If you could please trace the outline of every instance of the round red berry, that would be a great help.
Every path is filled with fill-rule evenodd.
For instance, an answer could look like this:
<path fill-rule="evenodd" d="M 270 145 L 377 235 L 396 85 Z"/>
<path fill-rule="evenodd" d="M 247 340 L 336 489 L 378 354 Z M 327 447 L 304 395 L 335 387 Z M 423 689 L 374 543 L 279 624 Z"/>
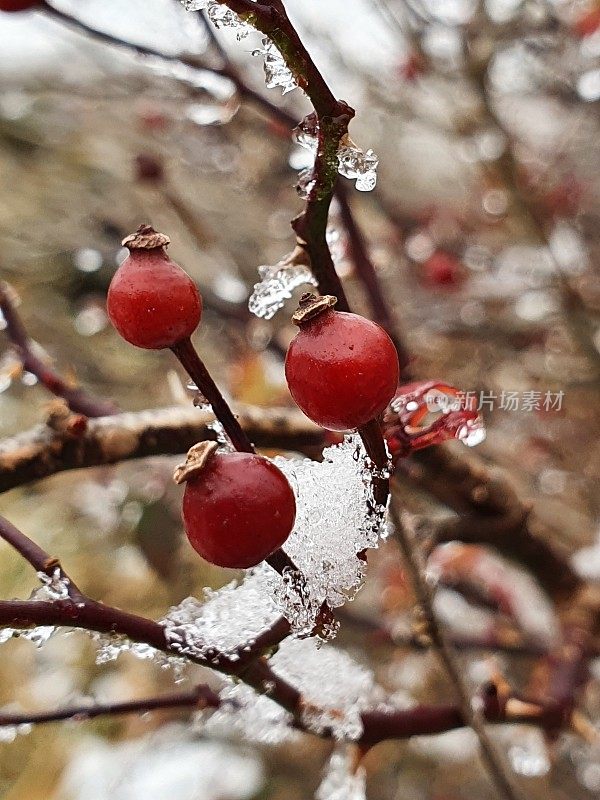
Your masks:
<path fill-rule="evenodd" d="M 188 456 L 191 467 L 184 465 L 181 479 L 186 481 L 183 503 L 183 518 L 187 537 L 198 554 L 211 563 L 222 567 L 241 569 L 255 566 L 267 558 L 284 544 L 293 529 L 296 511 L 295 497 L 289 483 L 281 471 L 268 459 L 255 454 L 238 452 L 230 453 L 206 452 L 206 442 L 198 446 L 203 454 L 200 469 L 194 466 L 193 447 Z"/>
<path fill-rule="evenodd" d="M 583 38 L 593 35 L 600 27 L 600 8 L 591 8 L 585 12 L 575 20 L 573 27 L 577 35 Z"/>
<path fill-rule="evenodd" d="M 141 348 L 150 349 L 168 348 L 190 337 L 200 322 L 202 307 L 202 301 L 194 282 L 177 264 L 170 260 L 164 248 L 169 242 L 168 237 L 157 233 L 148 226 L 141 226 L 137 233 L 124 240 L 123 244 L 129 248 L 130 254 L 114 275 L 108 291 L 107 310 L 113 325 L 125 340 Z"/>
<path fill-rule="evenodd" d="M 426 284 L 433 287 L 441 287 L 454 288 L 461 282 L 462 276 L 462 270 L 460 261 L 453 254 L 443 251 L 436 251 L 423 263 L 423 279 Z"/>
<path fill-rule="evenodd" d="M 0 0 L 0 11 L 9 12 L 17 12 L 26 10 L 40 5 L 39 0 Z"/>
<path fill-rule="evenodd" d="M 301 327 L 288 349 L 285 366 L 286 377 L 291 394 L 297 404 L 308 417 L 320 426 L 333 431 L 352 430 L 365 424 L 382 413 L 394 395 L 399 380 L 399 364 L 396 350 L 389 336 L 380 326 L 358 315 L 332 310 L 336 299 L 329 296 L 318 298 L 305 294 L 293 319 Z"/>

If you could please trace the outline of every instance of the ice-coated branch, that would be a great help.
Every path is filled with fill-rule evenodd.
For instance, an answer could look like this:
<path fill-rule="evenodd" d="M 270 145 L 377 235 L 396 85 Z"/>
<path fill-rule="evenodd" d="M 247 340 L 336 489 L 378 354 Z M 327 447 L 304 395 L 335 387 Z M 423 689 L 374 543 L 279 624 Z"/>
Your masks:
<path fill-rule="evenodd" d="M 64 399 L 72 411 L 90 417 L 98 417 L 110 415 L 118 412 L 118 407 L 110 401 L 95 397 L 80 388 L 71 385 L 55 371 L 48 366 L 35 352 L 35 346 L 21 320 L 11 296 L 11 291 L 5 282 L 0 282 L 0 309 L 6 324 L 5 332 L 15 349 L 24 369 L 36 376 L 40 383 L 53 394 Z"/>
<path fill-rule="evenodd" d="M 0 493 L 63 471 L 116 463 L 121 461 L 158 455 L 181 455 L 200 440 L 214 440 L 217 433 L 210 427 L 215 418 L 211 411 L 190 407 L 174 406 L 166 408 L 126 413 L 90 420 L 85 430 L 77 437 L 64 430 L 56 430 L 46 425 L 40 425 L 19 435 L 0 441 Z M 279 408 L 266 409 L 239 404 L 234 407 L 238 419 L 256 446 L 299 451 L 314 456 L 321 451 L 325 442 L 325 433 L 296 410 Z"/>
<path fill-rule="evenodd" d="M 121 702 L 84 704 L 36 712 L 5 712 L 0 715 L 0 727 L 17 727 L 23 725 L 39 725 L 68 720 L 82 722 L 105 716 L 114 717 L 163 710 L 183 709 L 190 711 L 219 708 L 223 704 L 218 694 L 207 685 L 201 684 L 188 691 L 164 694 L 152 697 Z M 406 739 L 414 736 L 441 733 L 465 726 L 459 707 L 451 705 L 430 706 L 420 705 L 409 709 L 376 711 L 365 711 L 361 717 L 364 731 L 358 743 L 364 746 L 371 746 L 388 739 Z M 488 723 L 520 723 L 551 729 L 552 709 L 512 698 L 502 703 L 492 691 L 482 698 L 482 714 Z M 295 728 L 307 731 L 300 721 L 295 721 Z M 324 730 L 322 735 L 325 739 L 332 735 L 330 731 Z"/>
<path fill-rule="evenodd" d="M 482 756 L 489 773 L 501 795 L 508 800 L 518 800 L 521 796 L 513 784 L 510 774 L 510 768 L 496 749 L 486 730 L 482 713 L 473 706 L 473 699 L 464 681 L 460 667 L 457 662 L 445 633 L 438 621 L 434 608 L 433 593 L 425 575 L 424 563 L 411 533 L 392 502 L 391 515 L 397 540 L 422 613 L 427 635 L 429 636 L 457 696 L 462 719 L 472 728 L 478 738 Z"/>
<path fill-rule="evenodd" d="M 102 633 L 122 633 L 137 642 L 147 644 L 161 651 L 177 655 L 169 646 L 162 626 L 155 622 L 86 599 L 84 603 L 75 604 L 71 601 L 0 601 L 0 625 L 21 628 L 37 625 L 51 625 L 85 629 Z M 256 657 L 283 639 L 289 631 L 284 621 L 280 621 L 256 640 L 250 650 L 240 649 L 237 660 L 209 653 L 206 659 L 187 655 L 189 660 L 223 673 L 238 677 L 261 694 L 267 692 L 270 698 L 293 715 L 295 728 L 307 731 L 302 718 L 302 696 L 296 689 L 274 673 L 266 660 Z M 407 709 L 389 707 L 364 711 L 361 715 L 363 732 L 357 743 L 368 747 L 387 739 L 404 739 L 412 736 L 436 734 L 466 726 L 470 722 L 458 705 L 449 704 L 437 706 L 417 706 Z M 70 719 L 89 719 L 101 715 L 135 713 L 162 708 L 188 707 L 192 708 L 217 707 L 221 702 L 214 693 L 202 686 L 188 692 L 112 705 L 84 706 L 37 713 L 0 715 L 0 726 L 42 723 Z M 491 687 L 480 699 L 480 715 L 489 723 L 522 723 L 540 726 L 552 730 L 556 728 L 557 712 L 554 704 L 543 705 L 514 697 L 502 698 Z M 329 739 L 334 733 L 326 727 L 319 735 Z"/>
<path fill-rule="evenodd" d="M 307 730 L 302 714 L 304 705 L 301 693 L 275 673 L 263 655 L 285 639 L 290 633 L 289 623 L 281 617 L 256 637 L 250 646 L 242 645 L 234 652 L 225 654 L 213 647 L 183 654 L 169 639 L 166 628 L 162 624 L 95 601 L 81 593 L 65 572 L 60 576 L 74 588 L 74 593 L 54 600 L 26 600 L 0 601 L 0 627 L 23 629 L 38 626 L 59 626 L 71 629 L 78 628 L 105 634 L 123 635 L 135 642 L 148 645 L 159 651 L 186 659 L 224 674 L 237 677 L 262 694 L 266 692 L 278 704 L 292 714 L 294 726 L 302 730 Z M 359 743 L 369 746 L 389 738 L 405 738 L 413 735 L 438 733 L 473 723 L 463 706 L 418 707 L 400 710 L 394 708 L 366 711 L 361 715 L 363 731 Z M 218 707 L 220 701 L 215 693 L 202 686 L 190 692 L 113 705 L 86 706 L 29 714 L 0 714 L 0 726 L 49 722 L 72 718 L 89 718 L 106 714 L 122 714 L 168 707 Z M 524 701 L 515 697 L 502 697 L 491 687 L 480 699 L 482 716 L 489 722 L 527 722 L 554 729 L 567 722 L 562 694 L 557 689 L 564 684 L 558 678 L 551 702 L 545 705 Z M 0 518 L 0 529 L 4 538 L 35 567 L 56 566 L 56 562 L 7 521 Z M 567 675 L 569 686 L 572 673 L 569 668 L 566 673 L 559 669 L 557 676 Z M 322 736 L 331 736 L 334 732 L 326 728 L 322 732 Z"/>

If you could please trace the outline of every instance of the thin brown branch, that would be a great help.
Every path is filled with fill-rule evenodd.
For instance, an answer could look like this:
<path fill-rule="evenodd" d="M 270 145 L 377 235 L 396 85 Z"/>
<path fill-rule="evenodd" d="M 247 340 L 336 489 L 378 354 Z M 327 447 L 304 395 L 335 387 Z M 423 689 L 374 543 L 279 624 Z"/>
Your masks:
<path fill-rule="evenodd" d="M 11 296 L 11 291 L 7 284 L 0 282 L 0 309 L 6 323 L 5 332 L 16 351 L 24 369 L 36 376 L 40 383 L 53 394 L 64 399 L 73 412 L 80 413 L 88 417 L 100 417 L 110 415 L 118 412 L 118 407 L 110 401 L 95 397 L 80 388 L 72 386 L 55 371 L 48 366 L 35 352 L 35 345 L 29 336 L 18 314 Z"/>
<path fill-rule="evenodd" d="M 478 738 L 483 759 L 497 788 L 507 800 L 517 800 L 520 796 L 510 777 L 510 768 L 496 749 L 485 727 L 484 718 L 479 710 L 475 710 L 470 692 L 464 682 L 461 669 L 456 661 L 450 644 L 443 629 L 438 622 L 434 607 L 432 590 L 426 578 L 421 555 L 407 527 L 401 519 L 393 503 L 390 509 L 397 539 L 420 607 L 422 611 L 427 632 L 457 696 L 462 719 L 472 728 Z"/>
<path fill-rule="evenodd" d="M 403 381 L 407 381 L 409 376 L 408 367 L 410 360 L 410 356 L 398 331 L 398 326 L 391 309 L 384 294 L 376 268 L 370 256 L 368 246 L 362 231 L 358 225 L 349 199 L 347 186 L 339 179 L 334 193 L 340 207 L 340 217 L 348 237 L 350 257 L 369 300 L 373 319 L 385 329 L 392 339 L 397 350 Z"/>
<path fill-rule="evenodd" d="M 8 727 L 26 725 L 39 725 L 68 720 L 81 721 L 91 720 L 103 716 L 120 716 L 134 714 L 141 714 L 158 710 L 176 709 L 199 710 L 207 708 L 217 708 L 222 704 L 219 696 L 208 685 L 199 685 L 186 692 L 171 693 L 149 698 L 122 702 L 85 704 L 46 711 L 14 713 L 0 713 L 0 727 Z"/>
<path fill-rule="evenodd" d="M 0 516 L 0 537 L 5 541 L 29 563 L 38 573 L 42 573 L 52 579 L 57 573 L 61 579 L 66 581 L 69 596 L 75 600 L 80 600 L 83 596 L 79 589 L 68 575 L 64 572 L 58 559 L 51 556 L 38 545 L 14 526 L 6 519 Z"/>
<path fill-rule="evenodd" d="M 236 451 L 251 453 L 255 452 L 254 446 L 233 412 L 189 339 L 185 339 L 172 346 L 171 349 L 212 409 L 215 416 L 223 427 Z"/>
<path fill-rule="evenodd" d="M 520 498 L 509 482 L 498 473 L 494 473 L 475 455 L 458 452 L 454 447 L 442 446 L 420 451 L 408 459 L 398 461 L 398 468 L 416 486 L 425 490 L 455 511 L 460 516 L 435 524 L 434 539 L 439 542 L 455 540 L 491 545 L 502 553 L 526 566 L 553 598 L 557 599 L 572 594 L 582 584 L 567 558 L 553 543 L 550 531 L 534 529 L 531 506 Z"/>

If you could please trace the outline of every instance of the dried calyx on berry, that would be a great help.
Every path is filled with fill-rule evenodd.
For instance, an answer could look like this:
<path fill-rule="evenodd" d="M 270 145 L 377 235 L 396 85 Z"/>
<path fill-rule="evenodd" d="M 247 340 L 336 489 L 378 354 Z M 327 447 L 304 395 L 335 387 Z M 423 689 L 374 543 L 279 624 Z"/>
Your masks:
<path fill-rule="evenodd" d="M 221 453 L 216 442 L 201 442 L 190 449 L 185 462 L 176 468 L 174 478 L 176 483 L 186 483 L 183 501 L 183 517 L 185 530 L 190 543 L 199 555 L 209 562 L 222 567 L 241 569 L 255 566 L 270 556 L 284 544 L 293 529 L 296 511 L 295 497 L 289 483 L 281 471 L 267 458 L 247 452 Z"/>
<path fill-rule="evenodd" d="M 160 349 L 172 347 L 176 344 L 189 338 L 200 322 L 202 310 L 202 301 L 194 282 L 180 266 L 170 260 L 165 250 L 170 241 L 169 237 L 156 231 L 150 225 L 141 225 L 135 233 L 125 238 L 122 243 L 130 252 L 113 277 L 108 291 L 107 306 L 108 314 L 114 326 L 125 340 L 139 347 L 147 349 Z"/>
<path fill-rule="evenodd" d="M 285 366 L 286 378 L 293 398 L 304 413 L 317 424 L 329 430 L 342 431 L 359 428 L 382 413 L 396 392 L 399 376 L 399 365 L 396 349 L 388 334 L 378 325 L 358 315 L 335 310 L 336 298 L 330 295 L 320 296 L 306 294 L 301 297 L 299 306 L 292 319 L 300 329 L 288 348 Z"/>
<path fill-rule="evenodd" d="M 300 327 L 327 310 L 334 308 L 337 303 L 337 298 L 332 295 L 317 296 L 309 291 L 301 296 L 298 307 L 292 316 L 293 323 Z"/>

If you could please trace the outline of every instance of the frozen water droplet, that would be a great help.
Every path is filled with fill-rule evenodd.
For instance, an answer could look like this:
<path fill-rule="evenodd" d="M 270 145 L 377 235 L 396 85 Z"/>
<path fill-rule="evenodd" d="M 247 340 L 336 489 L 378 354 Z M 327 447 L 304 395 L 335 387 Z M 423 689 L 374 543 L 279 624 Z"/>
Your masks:
<path fill-rule="evenodd" d="M 222 3 L 215 0 L 210 0 L 206 6 L 208 16 L 217 29 L 224 27 L 229 27 L 236 30 L 236 37 L 239 42 L 248 36 L 252 28 L 248 25 L 234 12 Z"/>
<path fill-rule="evenodd" d="M 339 172 L 344 177 L 355 180 L 357 190 L 362 191 L 370 191 L 375 187 L 377 179 L 377 168 L 380 161 L 371 148 L 365 152 L 356 145 L 352 141 L 349 137 L 344 137 L 338 150 Z"/>
<path fill-rule="evenodd" d="M 306 116 L 293 131 L 292 137 L 295 143 L 316 155 L 318 147 L 318 137 L 319 131 L 317 115 L 313 113 Z"/>
<path fill-rule="evenodd" d="M 15 741 L 18 736 L 27 735 L 33 730 L 33 725 L 28 723 L 24 723 L 17 725 L 8 725 L 0 727 L 0 743 L 11 743 Z M 16 705 L 8 705 L 0 709 L 0 713 L 18 713 L 22 709 L 14 707 Z"/>
<path fill-rule="evenodd" d="M 514 771 L 518 774 L 527 777 L 538 777 L 548 773 L 551 767 L 545 742 L 542 733 L 533 728 L 523 728 L 513 732 L 511 745 L 508 750 L 508 756 Z"/>
<path fill-rule="evenodd" d="M 314 168 L 310 167 L 301 171 L 296 184 L 296 189 L 298 196 L 302 199 L 307 199 L 309 196 L 315 185 Z"/>
<path fill-rule="evenodd" d="M 323 779 L 315 795 L 315 800 L 366 800 L 366 772 L 362 766 L 353 771 L 352 754 L 349 746 L 338 745 L 331 757 L 326 768 Z"/>
<path fill-rule="evenodd" d="M 298 87 L 298 85 L 295 78 L 275 44 L 269 38 L 263 38 L 262 43 L 262 49 L 255 50 L 252 54 L 255 56 L 264 56 L 264 64 L 265 80 L 267 88 L 274 88 L 280 85 L 283 95 Z"/>
<path fill-rule="evenodd" d="M 209 0 L 179 0 L 182 4 L 186 11 L 194 11 L 203 10 L 208 6 Z"/>
<path fill-rule="evenodd" d="M 464 426 L 457 432 L 456 438 L 463 442 L 467 447 L 474 447 L 485 441 L 487 433 L 482 418 L 479 417 L 475 420 L 466 422 Z"/>
<path fill-rule="evenodd" d="M 255 285 L 248 304 L 250 312 L 260 318 L 271 319 L 279 309 L 283 307 L 285 300 L 290 299 L 295 289 L 306 284 L 316 286 L 317 282 L 309 267 L 303 263 L 299 263 L 292 253 L 274 266 L 259 266 L 258 270 L 261 281 Z"/>

